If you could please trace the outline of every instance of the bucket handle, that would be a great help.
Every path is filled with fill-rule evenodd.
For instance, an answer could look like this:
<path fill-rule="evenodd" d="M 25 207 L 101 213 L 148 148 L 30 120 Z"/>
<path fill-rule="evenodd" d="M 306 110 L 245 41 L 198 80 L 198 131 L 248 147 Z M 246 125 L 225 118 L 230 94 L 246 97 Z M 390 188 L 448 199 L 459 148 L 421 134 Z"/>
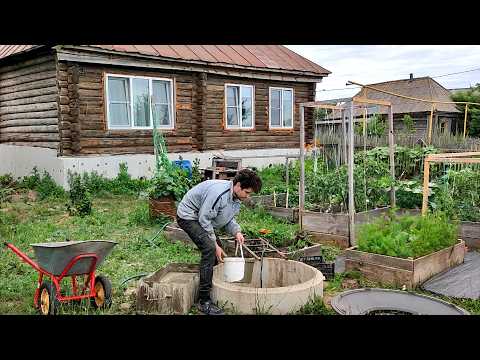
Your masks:
<path fill-rule="evenodd" d="M 238 248 L 240 248 L 241 256 L 243 258 L 244 258 L 243 253 L 243 245 L 240 245 L 238 241 L 237 242 L 235 254 L 236 257 L 237 255 Z"/>

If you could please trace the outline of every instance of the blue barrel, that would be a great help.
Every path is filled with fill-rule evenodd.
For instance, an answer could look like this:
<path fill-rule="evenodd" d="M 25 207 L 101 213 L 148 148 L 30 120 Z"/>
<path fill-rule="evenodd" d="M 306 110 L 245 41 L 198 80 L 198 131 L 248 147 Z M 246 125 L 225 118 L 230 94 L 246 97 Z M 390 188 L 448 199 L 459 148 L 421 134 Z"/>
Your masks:
<path fill-rule="evenodd" d="M 173 163 L 172 164 L 180 167 L 188 171 L 188 177 L 191 178 L 192 176 L 192 166 L 190 161 L 188 160 L 175 160 L 171 162 Z"/>

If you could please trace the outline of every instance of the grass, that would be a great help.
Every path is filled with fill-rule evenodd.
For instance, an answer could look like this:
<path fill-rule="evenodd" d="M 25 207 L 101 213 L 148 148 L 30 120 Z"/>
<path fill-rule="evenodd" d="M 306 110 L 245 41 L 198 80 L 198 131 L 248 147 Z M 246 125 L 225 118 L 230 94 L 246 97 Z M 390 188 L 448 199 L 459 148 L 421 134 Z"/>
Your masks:
<path fill-rule="evenodd" d="M 113 291 L 113 304 L 111 308 L 103 311 L 95 311 L 86 306 L 62 306 L 61 313 L 95 313 L 114 314 L 127 313 L 132 310 L 124 310 L 119 308 L 127 299 L 124 293 L 125 287 L 134 285 L 134 280 L 120 287 L 124 279 L 137 274 L 152 272 L 171 262 L 184 262 L 191 263 L 199 261 L 199 253 L 193 248 L 180 243 L 172 243 L 166 240 L 162 234 L 156 236 L 161 224 L 153 224 L 148 221 L 145 201 L 132 196 L 111 196 L 93 199 L 93 211 L 91 215 L 83 217 L 70 217 L 65 206 L 65 200 L 52 199 L 30 203 L 21 202 L 15 203 L 4 203 L 0 205 L 0 238 L 4 241 L 12 242 L 29 256 L 33 258 L 33 250 L 29 244 L 43 242 L 73 240 L 112 240 L 119 243 L 98 269 L 97 273 L 106 275 L 112 283 Z M 36 314 L 32 304 L 38 276 L 35 270 L 20 260 L 13 252 L 3 247 L 0 254 L 0 314 Z"/>

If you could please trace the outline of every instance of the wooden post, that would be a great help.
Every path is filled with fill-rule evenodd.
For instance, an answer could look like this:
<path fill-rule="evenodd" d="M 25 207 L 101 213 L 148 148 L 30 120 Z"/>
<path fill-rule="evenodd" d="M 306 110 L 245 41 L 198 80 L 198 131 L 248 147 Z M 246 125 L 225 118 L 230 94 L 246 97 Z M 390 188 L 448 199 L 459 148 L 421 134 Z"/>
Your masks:
<path fill-rule="evenodd" d="M 434 103 L 432 103 L 431 111 L 428 122 L 427 131 L 428 129 L 427 144 L 430 145 L 431 145 L 431 141 L 433 124 L 433 117 L 434 107 Z"/>
<path fill-rule="evenodd" d="M 467 121 L 468 105 L 467 103 L 465 107 L 464 125 L 464 132 L 463 136 L 464 138 L 466 137 Z"/>
<path fill-rule="evenodd" d="M 354 178 L 353 174 L 354 166 L 354 103 L 355 102 L 351 101 L 349 121 L 348 127 L 349 131 L 349 138 L 348 136 L 349 144 L 348 167 L 348 187 L 349 209 L 349 246 L 353 246 L 355 243 L 355 231 L 354 222 L 355 216 L 354 193 Z"/>
<path fill-rule="evenodd" d="M 430 163 L 430 158 L 428 155 L 425 157 L 424 164 L 424 171 L 423 192 L 422 211 L 422 215 L 426 215 L 428 208 L 429 185 L 429 181 L 430 175 L 429 177 Z"/>
<path fill-rule="evenodd" d="M 303 217 L 305 194 L 304 195 L 305 186 L 305 175 L 304 162 L 305 138 L 304 115 L 304 106 L 300 104 L 300 178 L 299 201 L 299 219 L 300 229 L 303 229 Z"/>
<path fill-rule="evenodd" d="M 341 111 L 342 125 L 342 133 L 343 131 L 342 142 L 343 148 L 344 162 L 342 163 L 346 164 L 347 162 L 348 157 L 347 152 L 347 134 L 345 116 L 345 112 L 343 111 Z"/>
<path fill-rule="evenodd" d="M 389 147 L 390 172 L 394 181 L 395 179 L 395 164 L 394 153 L 395 149 L 394 136 L 394 131 L 393 112 L 391 104 L 389 107 L 388 119 L 389 121 L 389 131 L 388 135 Z M 396 205 L 395 187 L 393 183 L 390 192 L 390 196 L 391 206 L 393 209 Z"/>
<path fill-rule="evenodd" d="M 285 163 L 286 169 L 286 203 L 285 207 L 288 208 L 289 188 L 289 159 L 287 155 Z"/>

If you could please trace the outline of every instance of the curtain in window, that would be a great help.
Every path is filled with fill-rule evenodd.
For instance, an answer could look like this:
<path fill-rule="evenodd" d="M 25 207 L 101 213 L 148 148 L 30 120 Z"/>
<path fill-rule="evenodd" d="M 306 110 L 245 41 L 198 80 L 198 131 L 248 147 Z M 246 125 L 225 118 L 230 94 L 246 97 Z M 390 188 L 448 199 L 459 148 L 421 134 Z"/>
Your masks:
<path fill-rule="evenodd" d="M 153 80 L 152 83 L 153 101 L 152 106 L 153 118 L 156 125 L 161 126 L 167 126 L 171 124 L 171 111 L 170 106 L 171 102 L 170 100 L 171 96 L 170 91 L 170 82 L 167 81 Z"/>
<path fill-rule="evenodd" d="M 108 77 L 109 113 L 110 127 L 130 127 L 130 101 L 129 103 L 130 94 L 128 78 L 114 77 Z"/>
<path fill-rule="evenodd" d="M 277 126 L 277 127 L 281 126 L 281 90 L 277 89 L 272 89 L 271 92 L 271 125 L 273 126 Z"/>
<path fill-rule="evenodd" d="M 252 127 L 252 115 L 253 111 L 252 106 L 252 88 L 250 87 L 242 87 L 242 122 L 241 126 L 244 127 Z"/>
<path fill-rule="evenodd" d="M 134 125 L 138 127 L 148 127 L 151 125 L 150 120 L 150 110 L 149 87 L 149 79 L 141 79 L 133 78 L 132 81 L 133 112 L 134 116 Z"/>
<path fill-rule="evenodd" d="M 240 110 L 239 101 L 239 87 L 227 86 L 227 126 L 239 126 L 239 114 Z"/>
<path fill-rule="evenodd" d="M 286 127 L 291 127 L 292 125 L 292 99 L 293 101 L 292 95 L 292 91 L 290 90 L 283 90 L 283 126 Z"/>

